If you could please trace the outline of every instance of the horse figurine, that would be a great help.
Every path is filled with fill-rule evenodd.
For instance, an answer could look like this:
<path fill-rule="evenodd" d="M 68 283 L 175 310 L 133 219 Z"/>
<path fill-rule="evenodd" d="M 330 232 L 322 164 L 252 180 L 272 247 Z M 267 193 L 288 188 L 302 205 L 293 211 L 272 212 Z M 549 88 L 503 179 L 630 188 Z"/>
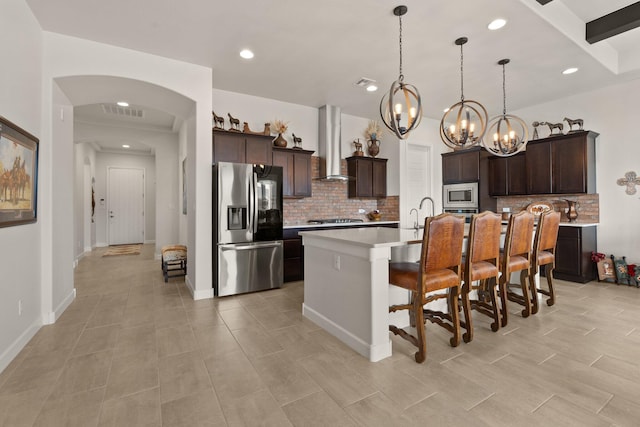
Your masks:
<path fill-rule="evenodd" d="M 570 119 L 566 117 L 563 119 L 568 123 L 569 127 L 569 133 L 581 131 L 583 130 L 583 120 L 581 119 Z M 578 125 L 578 129 L 574 130 L 573 127 L 574 125 Z"/>
<path fill-rule="evenodd" d="M 224 118 L 215 114 L 216 113 L 212 111 L 212 113 L 214 121 L 214 128 L 219 129 L 224 129 Z"/>
<path fill-rule="evenodd" d="M 302 138 L 294 136 L 296 135 L 292 133 L 293 142 L 294 146 L 293 148 L 301 148 Z"/>
<path fill-rule="evenodd" d="M 240 123 L 239 119 L 235 118 L 229 113 L 228 112 L 228 116 L 230 121 L 230 129 L 228 129 L 232 131 L 236 131 L 240 132 Z"/>
<path fill-rule="evenodd" d="M 541 125 L 546 125 L 549 127 L 550 135 L 554 135 L 554 129 L 558 129 L 558 133 L 556 134 L 563 134 L 563 124 L 561 123 L 540 122 Z"/>

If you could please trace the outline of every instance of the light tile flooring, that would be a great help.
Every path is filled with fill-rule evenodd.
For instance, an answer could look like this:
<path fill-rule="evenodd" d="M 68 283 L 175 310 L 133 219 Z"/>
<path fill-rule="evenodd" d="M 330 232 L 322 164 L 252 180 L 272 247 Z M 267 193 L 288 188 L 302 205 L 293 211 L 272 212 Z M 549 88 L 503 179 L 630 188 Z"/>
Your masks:
<path fill-rule="evenodd" d="M 214 300 L 193 301 L 181 278 L 163 282 L 159 262 L 153 259 L 153 247 L 146 244 L 140 256 L 101 257 L 102 249 L 81 260 L 76 272 L 77 297 L 56 324 L 43 327 L 0 377 L 0 426 L 396 426 L 638 426 L 640 415 L 640 289 L 596 282 L 583 285 L 557 281 L 557 304 L 551 308 L 543 304 L 539 314 L 524 320 L 513 303 L 509 325 L 495 334 L 489 331 L 489 319 L 476 314 L 475 341 L 451 349 L 445 330 L 428 323 L 428 357 L 424 365 L 413 362 L 414 347 L 394 336 L 392 358 L 372 364 L 301 316 L 303 282 L 287 284 L 282 289 Z"/>

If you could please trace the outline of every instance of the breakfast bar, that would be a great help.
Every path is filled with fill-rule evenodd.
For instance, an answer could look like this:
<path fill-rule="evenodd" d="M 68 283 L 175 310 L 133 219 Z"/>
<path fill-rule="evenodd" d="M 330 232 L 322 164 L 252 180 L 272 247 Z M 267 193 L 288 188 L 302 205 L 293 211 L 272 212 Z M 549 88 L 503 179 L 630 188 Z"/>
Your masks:
<path fill-rule="evenodd" d="M 363 356 L 374 362 L 390 356 L 392 350 L 388 326 L 390 321 L 399 326 L 408 326 L 409 320 L 407 313 L 388 313 L 389 304 L 408 302 L 408 292 L 388 285 L 388 261 L 414 261 L 419 259 L 423 230 L 397 229 L 381 227 L 363 228 L 300 232 L 305 249 L 305 267 L 303 315 L 319 325 Z"/>

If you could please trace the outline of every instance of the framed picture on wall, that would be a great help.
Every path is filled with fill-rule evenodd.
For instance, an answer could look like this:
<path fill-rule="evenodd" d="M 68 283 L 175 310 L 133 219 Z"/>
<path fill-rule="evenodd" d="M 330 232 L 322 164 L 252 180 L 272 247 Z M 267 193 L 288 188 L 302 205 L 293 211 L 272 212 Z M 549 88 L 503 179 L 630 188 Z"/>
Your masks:
<path fill-rule="evenodd" d="M 33 223 L 37 221 L 37 194 L 38 150 L 39 140 L 35 137 L 0 115 L 0 227 L 5 227 Z"/>

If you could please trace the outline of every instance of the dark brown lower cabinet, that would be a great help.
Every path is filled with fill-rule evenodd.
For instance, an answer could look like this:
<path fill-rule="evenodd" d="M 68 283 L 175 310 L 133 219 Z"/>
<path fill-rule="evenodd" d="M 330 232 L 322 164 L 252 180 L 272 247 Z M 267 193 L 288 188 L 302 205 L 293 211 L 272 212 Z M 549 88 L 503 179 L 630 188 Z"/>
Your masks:
<path fill-rule="evenodd" d="M 553 277 L 558 279 L 581 283 L 585 283 L 596 279 L 596 271 L 593 263 L 591 260 L 591 252 L 596 250 L 597 243 L 595 226 L 587 227 L 581 227 L 561 226 L 559 229 L 556 247 L 556 264 Z"/>
<path fill-rule="evenodd" d="M 298 233 L 301 231 L 316 231 L 330 229 L 334 229 L 335 227 L 318 226 L 320 227 L 292 228 L 283 229 L 284 250 L 283 269 L 284 282 L 299 281 L 304 279 L 304 248 L 302 242 L 302 237 Z M 398 224 L 394 223 L 392 224 L 380 224 L 379 227 L 397 228 Z M 361 225 L 351 225 L 347 226 L 340 226 L 340 228 L 353 228 L 364 227 Z M 371 225 L 363 225 L 366 227 Z"/>

